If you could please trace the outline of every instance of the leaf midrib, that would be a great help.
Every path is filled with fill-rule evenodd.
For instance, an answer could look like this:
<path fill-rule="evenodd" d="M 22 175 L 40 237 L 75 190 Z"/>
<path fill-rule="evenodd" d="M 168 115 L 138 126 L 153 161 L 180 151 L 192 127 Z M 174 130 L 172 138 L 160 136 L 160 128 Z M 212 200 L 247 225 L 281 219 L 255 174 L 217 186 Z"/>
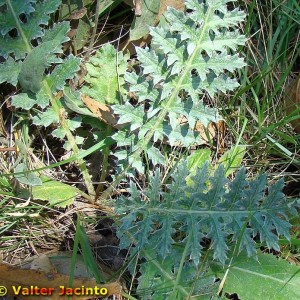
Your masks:
<path fill-rule="evenodd" d="M 133 155 L 134 160 L 136 160 L 140 155 L 147 145 L 152 138 L 154 134 L 157 129 L 161 124 L 162 123 L 171 107 L 177 98 L 177 96 L 182 86 L 182 83 L 190 71 L 192 65 L 195 57 L 200 47 L 202 42 L 203 36 L 207 28 L 207 26 L 208 20 L 211 14 L 212 8 L 210 7 L 207 13 L 200 37 L 198 40 L 197 46 L 195 48 L 190 58 L 187 62 L 186 67 L 183 72 L 178 81 L 176 86 L 173 91 L 169 99 L 164 107 L 160 112 L 158 116 L 157 120 L 151 130 L 146 134 L 145 138 L 141 144 L 140 148 L 136 150 L 134 154 Z M 130 164 L 126 169 L 130 167 Z"/>
<path fill-rule="evenodd" d="M 10 0 L 6 0 L 7 5 L 11 11 L 15 20 L 17 28 L 20 34 L 28 52 L 29 54 L 32 50 L 32 46 L 30 45 L 30 41 L 28 41 L 26 36 L 24 32 L 20 23 L 20 21 L 14 10 Z"/>
<path fill-rule="evenodd" d="M 123 170 L 115 179 L 113 184 L 108 187 L 100 197 L 99 201 L 107 199 L 110 195 L 114 188 L 118 184 L 128 171 L 134 162 L 139 158 L 142 153 L 146 148 L 148 144 L 153 137 L 157 129 L 161 124 L 165 118 L 170 108 L 174 103 L 181 88 L 184 80 L 189 72 L 194 61 L 194 59 L 200 48 L 207 29 L 209 19 L 213 11 L 213 7 L 209 7 L 208 11 L 206 13 L 206 19 L 205 17 L 203 28 L 194 50 L 187 62 L 184 70 L 179 78 L 176 86 L 171 94 L 169 99 L 166 104 L 160 112 L 157 119 L 152 128 L 148 132 L 143 140 L 141 141 L 138 149 L 134 151 L 131 157 L 133 158 L 131 163 L 128 164 Z"/>

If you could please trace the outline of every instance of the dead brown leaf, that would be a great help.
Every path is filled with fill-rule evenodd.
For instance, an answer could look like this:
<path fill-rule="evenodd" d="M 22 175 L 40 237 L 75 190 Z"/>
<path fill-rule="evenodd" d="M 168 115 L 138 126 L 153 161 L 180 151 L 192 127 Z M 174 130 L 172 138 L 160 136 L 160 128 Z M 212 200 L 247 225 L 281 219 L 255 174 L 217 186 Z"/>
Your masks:
<path fill-rule="evenodd" d="M 81 99 L 83 102 L 94 115 L 99 119 L 109 125 L 115 127 L 117 126 L 117 120 L 113 113 L 112 109 L 107 105 L 91 98 L 89 96 L 82 94 Z"/>
<path fill-rule="evenodd" d="M 143 47 L 151 42 L 151 37 L 149 34 L 137 40 L 131 41 L 129 39 L 121 43 L 119 47 L 123 50 L 122 51 L 126 53 L 128 51 L 133 56 L 136 52 L 135 46 Z M 175 8 L 175 9 L 183 11 L 184 9 L 184 0 L 161 0 L 160 3 L 159 11 L 156 17 L 154 22 L 155 26 L 159 23 L 159 20 L 162 15 L 166 10 L 168 6 Z M 138 3 L 134 4 L 133 0 L 124 0 L 124 2 L 132 7 L 135 7 L 136 13 L 137 15 L 137 10 L 136 5 L 140 5 Z"/>
<path fill-rule="evenodd" d="M 210 122 L 207 127 L 203 127 L 205 126 L 199 121 L 196 122 L 195 126 L 194 131 L 198 133 L 200 138 L 197 144 L 198 145 L 209 144 L 210 140 L 211 140 L 217 137 L 218 138 L 217 142 L 219 149 L 220 147 L 219 151 L 224 148 L 224 138 L 223 138 L 225 134 L 225 123 L 222 119 L 216 123 Z M 187 123 L 187 121 L 186 117 L 181 117 L 178 121 L 180 125 Z"/>
<path fill-rule="evenodd" d="M 87 11 L 88 10 L 84 7 L 81 8 L 81 9 L 74 12 L 68 17 L 68 19 L 73 20 L 81 19 L 86 13 Z"/>
<path fill-rule="evenodd" d="M 300 107 L 300 76 L 298 76 L 298 78 L 291 83 L 285 90 L 286 93 L 284 99 L 284 104 L 286 113 L 289 114 L 293 113 L 296 109 Z M 291 121 L 291 123 L 297 133 L 300 133 L 300 120 L 298 117 L 298 119 Z"/>
<path fill-rule="evenodd" d="M 17 293 L 22 297 L 26 296 L 27 300 L 41 298 L 41 296 L 48 296 L 43 299 L 60 300 L 66 298 L 58 294 L 62 292 L 62 286 L 67 291 L 69 279 L 69 276 L 56 273 L 47 273 L 35 270 L 22 269 L 9 266 L 4 264 L 0 264 L 0 287 L 2 292 L 4 286 L 7 290 L 7 295 L 18 296 Z M 70 295 L 70 299 L 83 300 L 93 298 L 96 296 L 84 294 L 86 288 L 89 288 L 96 292 L 103 288 L 108 292 L 106 296 L 115 295 L 120 295 L 122 288 L 119 282 L 115 282 L 102 285 L 97 284 L 94 279 L 77 279 L 79 278 L 73 280 L 73 284 L 72 288 L 75 293 L 75 287 L 78 295 Z"/>
<path fill-rule="evenodd" d="M 168 6 L 171 7 L 175 8 L 177 10 L 183 11 L 184 9 L 184 0 L 164 0 L 160 1 L 160 6 L 158 14 L 155 20 L 155 22 L 156 26 L 159 22 L 160 17 L 161 17 L 166 10 Z"/>

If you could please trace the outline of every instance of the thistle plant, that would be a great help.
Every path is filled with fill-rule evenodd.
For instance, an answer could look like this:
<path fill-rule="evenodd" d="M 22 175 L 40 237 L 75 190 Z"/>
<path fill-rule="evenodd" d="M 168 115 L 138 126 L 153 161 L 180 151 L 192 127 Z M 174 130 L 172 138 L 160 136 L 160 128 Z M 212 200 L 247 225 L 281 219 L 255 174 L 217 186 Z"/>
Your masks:
<path fill-rule="evenodd" d="M 155 165 L 166 165 L 166 160 L 159 146 L 159 142 L 168 142 L 171 146 L 178 144 L 188 147 L 196 142 L 200 135 L 193 129 L 198 120 L 205 126 L 210 122 L 215 122 L 221 119 L 216 108 L 205 106 L 203 100 L 205 96 L 214 97 L 215 93 L 231 91 L 239 85 L 232 73 L 245 65 L 243 59 L 236 53 L 239 46 L 244 44 L 246 39 L 238 30 L 238 24 L 244 20 L 246 14 L 237 8 L 229 11 L 226 6 L 227 1 L 205 1 L 189 0 L 185 2 L 187 12 L 181 12 L 169 7 L 165 15 L 165 22 L 149 30 L 152 37 L 151 48 L 136 48 L 140 71 L 129 71 L 125 74 L 124 78 L 128 85 L 130 94 L 136 95 L 137 100 L 133 102 L 128 100 L 123 104 L 113 106 L 114 111 L 119 117 L 118 124 L 126 124 L 124 130 L 120 131 L 113 136 L 121 150 L 115 154 L 123 171 L 119 179 L 133 167 L 141 173 L 144 173 L 143 159 Z M 183 118 L 187 122 L 180 122 Z"/>
<path fill-rule="evenodd" d="M 283 179 L 268 187 L 267 175 L 263 173 L 252 180 L 247 180 L 245 168 L 240 169 L 232 182 L 225 177 L 225 171 L 222 164 L 212 175 L 207 163 L 192 176 L 193 184 L 188 186 L 186 181 L 190 173 L 186 165 L 180 165 L 172 175 L 171 181 L 164 186 L 161 180 L 161 173 L 157 170 L 151 178 L 149 187 L 141 191 L 132 182 L 129 190 L 130 197 L 121 196 L 116 203 L 117 211 L 120 215 L 118 233 L 121 243 L 121 248 L 127 248 L 132 244 L 130 248 L 130 257 L 138 256 L 142 261 L 138 290 L 143 299 L 164 299 L 184 299 L 197 293 L 211 295 L 216 287 L 216 278 L 209 269 L 213 261 L 219 262 L 223 267 L 229 264 L 229 260 L 243 252 L 250 257 L 255 257 L 257 253 L 257 241 L 276 251 L 280 251 L 278 235 L 290 240 L 289 230 L 291 226 L 287 216 L 297 214 L 295 207 L 295 202 L 290 202 L 281 191 L 284 186 Z"/>
<path fill-rule="evenodd" d="M 33 124 L 47 127 L 54 124 L 59 126 L 51 133 L 55 137 L 68 140 L 65 144 L 65 149 L 72 149 L 75 155 L 79 154 L 78 145 L 82 143 L 83 139 L 79 137 L 75 137 L 72 131 L 81 126 L 81 116 L 71 119 L 67 118 L 63 100 L 57 92 L 63 90 L 67 79 L 73 78 L 80 67 L 80 59 L 70 55 L 64 60 L 58 56 L 63 53 L 62 44 L 70 39 L 67 35 L 70 29 L 69 22 L 55 23 L 52 27 L 48 27 L 51 13 L 55 12 L 61 3 L 61 0 L 47 1 L 25 0 L 27 1 L 1 0 L 0 5 L 1 10 L 0 15 L 0 55 L 4 58 L 4 62 L 0 64 L 0 83 L 7 82 L 15 86 L 19 83 L 23 91 L 12 97 L 12 104 L 17 108 L 31 111 Z M 80 158 L 78 162 L 88 191 L 91 196 L 96 195 L 84 161 Z M 45 72 L 49 67 L 53 67 L 52 72 L 46 76 Z M 26 165 L 21 171 L 28 171 L 29 169 Z"/>

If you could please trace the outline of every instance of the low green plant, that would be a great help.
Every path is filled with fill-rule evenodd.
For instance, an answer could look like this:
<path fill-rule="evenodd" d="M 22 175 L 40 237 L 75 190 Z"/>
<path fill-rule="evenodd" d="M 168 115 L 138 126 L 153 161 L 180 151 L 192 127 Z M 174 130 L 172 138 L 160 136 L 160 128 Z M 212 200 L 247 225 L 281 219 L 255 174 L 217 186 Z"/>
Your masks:
<path fill-rule="evenodd" d="M 161 180 L 161 175 L 158 169 L 150 179 L 149 187 L 141 191 L 135 184 L 131 183 L 129 191 L 130 197 L 121 196 L 116 202 L 117 211 L 120 215 L 118 234 L 121 248 L 130 248 L 130 257 L 137 257 L 141 260 L 139 281 L 137 292 L 143 299 L 163 299 L 183 299 L 201 294 L 206 300 L 216 293 L 217 279 L 210 268 L 214 261 L 219 262 L 221 266 L 226 267 L 242 252 L 253 259 L 257 254 L 257 249 L 262 244 L 268 248 L 280 251 L 278 236 L 283 235 L 286 239 L 290 239 L 289 230 L 291 226 L 287 216 L 297 214 L 296 203 L 288 201 L 282 191 L 284 180 L 280 180 L 268 187 L 267 175 L 263 174 L 252 180 L 247 180 L 245 168 L 237 172 L 233 181 L 229 181 L 226 177 L 224 168 L 221 164 L 212 175 L 206 163 L 192 178 L 193 184 L 187 185 L 186 180 L 190 172 L 186 165 L 180 165 L 172 175 L 172 179 L 165 186 Z M 283 290 L 288 281 L 283 281 L 281 286 Z M 131 264 L 131 271 L 135 270 Z"/>
<path fill-rule="evenodd" d="M 49 168 L 73 161 L 77 161 L 88 191 L 84 196 L 92 202 L 107 200 L 116 186 L 128 176 L 145 180 L 145 188 L 131 182 L 127 197 L 121 196 L 114 204 L 120 217 L 116 223 L 122 249 L 129 249 L 128 269 L 138 277 L 136 293 L 140 299 L 206 299 L 227 297 L 226 293 L 238 293 L 245 300 L 252 299 L 237 282 L 235 277 L 248 278 L 254 285 L 260 283 L 259 298 L 281 299 L 283 293 L 291 298 L 300 295 L 295 286 L 299 281 L 298 268 L 281 261 L 276 268 L 276 257 L 259 253 L 258 248 L 280 250 L 279 235 L 289 242 L 289 216 L 297 213 L 295 202 L 289 202 L 282 192 L 283 179 L 269 186 L 266 173 L 252 180 L 247 179 L 244 167 L 234 175 L 234 170 L 241 164 L 247 143 L 244 139 L 247 118 L 234 146 L 221 157 L 217 167 L 204 163 L 212 157 L 209 149 L 199 149 L 187 156 L 187 163 L 183 165 L 181 155 L 177 160 L 178 167 L 171 166 L 167 157 L 173 147 L 184 147 L 187 152 L 200 138 L 195 125 L 200 121 L 204 126 L 221 119 L 219 99 L 239 86 L 237 74 L 246 65 L 238 52 L 247 39 L 239 30 L 246 14 L 227 0 L 185 0 L 186 8 L 184 12 L 169 8 L 157 27 L 149 29 L 152 39 L 150 48 L 136 48 L 137 55 L 134 64 L 127 65 L 128 56 L 116 51 L 112 45 L 104 45 L 86 64 L 85 86 L 76 92 L 65 82 L 75 77 L 81 63 L 80 59 L 71 55 L 64 56 L 63 46 L 68 40 L 69 22 L 54 22 L 50 15 L 57 10 L 62 1 L 14 0 L 0 0 L 0 54 L 3 58 L 0 68 L 0 83 L 7 82 L 15 87 L 20 86 L 23 90 L 12 97 L 12 105 L 25 112 L 34 125 L 50 128 L 52 136 L 63 140 L 65 149 L 72 149 L 74 155 L 66 161 L 53 164 Z M 78 189 L 43 177 L 32 168 L 27 157 L 26 144 L 19 143 L 21 155 L 14 166 L 15 176 L 19 183 L 31 186 L 29 196 L 50 202 L 54 206 L 64 207 L 72 203 Z M 270 72 L 267 58 L 263 63 L 264 69 L 249 86 L 241 90 L 228 105 L 231 109 L 234 101 L 242 95 L 241 112 L 247 110 L 245 90 L 251 91 L 256 106 L 258 135 L 253 136 L 254 143 L 266 136 L 272 142 L 270 133 L 278 124 L 263 128 L 263 115 L 267 104 L 257 101 L 264 89 L 259 80 L 262 76 L 267 82 Z M 100 181 L 105 181 L 109 167 L 109 156 L 113 154 L 117 165 L 114 182 L 97 198 L 104 185 L 95 190 L 83 158 L 100 149 L 103 156 Z M 6 195 L 0 203 L 1 214 L 4 225 L 2 232 L 7 231 L 16 224 L 5 216 L 14 209 L 14 187 L 7 177 L 0 177 L 0 192 Z M 106 124 L 99 122 L 96 110 L 90 110 L 83 104 L 80 92 L 91 97 L 100 104 L 110 106 L 114 113 L 110 115 L 118 124 Z M 80 244 L 88 265 L 93 268 L 94 263 L 84 230 L 78 218 L 73 259 Z M 91 125 L 91 134 L 98 143 L 82 152 L 83 138 L 75 135 L 83 123 Z M 119 1 L 94 1 L 96 8 L 95 23 L 104 10 Z M 279 39 L 284 17 L 268 49 L 270 55 L 275 44 L 288 45 Z M 32 209 L 35 205 L 20 206 L 16 212 L 33 219 Z M 259 259 L 264 264 L 272 264 L 272 270 L 261 268 L 255 259 Z M 61 9 L 75 9 L 69 1 L 64 1 Z M 284 280 L 271 273 L 281 271 L 286 269 Z M 273 291 L 263 287 L 275 283 L 280 287 Z M 89 45 L 93 45 L 97 27 L 95 25 Z M 276 53 L 275 58 L 284 56 L 288 49 L 283 47 L 283 52 Z M 248 82 L 247 76 L 243 76 L 242 83 Z M 210 105 L 210 100 L 217 101 L 216 105 Z M 286 31 L 284 37 L 291 38 Z M 173 174 L 167 172 L 174 167 Z M 88 0 L 90 10 L 93 4 Z M 229 174 L 234 180 L 227 180 Z M 92 52 L 90 46 L 87 56 Z"/>
<path fill-rule="evenodd" d="M 124 95 L 126 95 L 126 90 L 124 87 L 124 74 L 128 66 L 127 61 L 129 58 L 129 54 L 125 55 L 120 51 L 116 51 L 112 45 L 106 44 L 100 48 L 94 56 L 86 63 L 87 73 L 85 77 L 86 85 L 82 87 L 81 92 L 90 97 L 97 103 L 106 105 L 121 104 L 123 100 Z M 105 182 L 109 165 L 110 145 L 107 144 L 102 150 L 102 165 L 100 178 L 100 182 Z M 116 131 L 113 126 L 116 120 L 113 120 L 110 125 L 109 122 L 104 123 L 101 121 L 103 128 L 101 135 L 102 139 L 109 137 Z M 103 185 L 101 183 L 97 186 L 96 193 L 96 200 L 103 189 Z M 110 119 L 113 119 L 112 115 Z"/>
<path fill-rule="evenodd" d="M 132 169 L 136 169 L 141 174 L 145 174 L 145 166 L 166 165 L 166 160 L 161 150 L 160 143 L 164 142 L 172 146 L 178 144 L 188 147 L 196 142 L 200 135 L 193 129 L 198 120 L 205 126 L 210 122 L 215 122 L 221 119 L 216 109 L 203 104 L 204 97 L 214 97 L 215 93 L 230 91 L 239 85 L 236 79 L 230 73 L 245 65 L 244 61 L 235 53 L 239 46 L 244 44 L 246 39 L 237 28 L 238 24 L 244 20 L 245 14 L 237 9 L 230 11 L 226 8 L 227 1 L 210 1 L 206 3 L 191 0 L 185 2 L 187 12 L 180 12 L 170 7 L 165 14 L 166 22 L 150 29 L 152 37 L 151 48 L 136 48 L 140 68 L 137 73 L 133 70 L 125 73 L 124 78 L 130 93 L 136 95 L 137 99 L 134 103 L 128 99 L 123 104 L 113 105 L 112 108 L 119 118 L 118 124 L 128 125 L 113 135 L 120 149 L 114 154 L 117 158 L 121 172 L 115 180 L 116 184 L 127 174 L 134 176 Z M 183 119 L 187 120 L 183 124 L 178 121 Z"/>
<path fill-rule="evenodd" d="M 61 97 L 56 97 L 58 91 L 64 88 L 66 80 L 74 77 L 80 66 L 80 59 L 70 55 L 63 61 L 58 55 L 63 53 L 62 44 L 69 40 L 67 34 L 70 29 L 69 22 L 56 23 L 51 27 L 47 27 L 51 14 L 57 9 L 61 2 L 60 0 L 50 1 L 15 1 L 7 0 L 0 2 L 1 11 L 0 16 L 1 21 L 0 54 L 5 60 L 0 66 L 0 83 L 7 82 L 15 86 L 19 83 L 23 91 L 12 97 L 12 105 L 26 111 L 31 110 L 32 120 L 35 125 L 47 127 L 51 125 L 57 125 L 51 135 L 61 139 L 67 138 L 66 149 L 72 149 L 75 155 L 79 155 L 78 145 L 83 142 L 83 138 L 77 137 L 71 132 L 81 126 L 81 117 L 67 118 L 63 102 Z M 84 161 L 79 159 L 78 164 L 84 178 L 90 197 L 96 195 Z M 20 165 L 15 165 L 15 172 L 29 172 L 30 168 L 26 159 Z M 27 180 L 26 184 L 36 185 L 37 180 L 35 174 L 30 175 L 36 180 L 31 182 Z M 51 67 L 53 71 L 46 76 L 45 70 Z"/>

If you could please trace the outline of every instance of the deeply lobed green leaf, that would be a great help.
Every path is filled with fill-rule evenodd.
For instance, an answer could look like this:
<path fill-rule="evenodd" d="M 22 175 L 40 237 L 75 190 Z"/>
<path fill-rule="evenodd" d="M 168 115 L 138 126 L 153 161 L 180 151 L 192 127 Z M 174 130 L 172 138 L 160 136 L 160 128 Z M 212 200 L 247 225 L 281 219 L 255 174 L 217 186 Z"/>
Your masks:
<path fill-rule="evenodd" d="M 47 25 L 49 20 L 49 14 L 55 12 L 62 0 L 41 1 L 29 0 L 24 1 L 14 0 L 6 0 L 2 4 L 2 6 L 6 5 L 6 9 L 0 13 L 0 55 L 6 57 L 12 53 L 17 60 L 25 57 L 28 52 L 30 52 L 31 44 L 30 46 L 32 40 L 43 36 L 44 32 L 40 25 Z M 7 34 L 13 29 L 17 29 L 17 33 L 16 37 L 12 37 Z M 25 15 L 26 19 L 22 18 L 22 15 Z"/>
<path fill-rule="evenodd" d="M 123 55 L 121 51 L 120 52 L 116 52 L 114 47 L 110 44 L 103 45 L 98 52 L 97 51 L 95 56 L 91 57 L 89 62 L 86 65 L 87 70 L 87 74 L 85 78 L 87 85 L 81 89 L 83 93 L 100 102 L 108 104 L 117 104 L 120 102 L 121 96 L 124 92 L 123 88 L 124 82 L 123 76 L 126 70 L 127 66 L 127 62 L 126 62 L 129 57 L 128 55 Z"/>
<path fill-rule="evenodd" d="M 252 180 L 247 180 L 244 167 L 239 171 L 233 181 L 229 182 L 225 176 L 223 165 L 219 167 L 213 174 L 209 174 L 207 163 L 192 177 L 194 185 L 186 186 L 186 178 L 189 173 L 187 166 L 180 166 L 172 177 L 172 182 L 168 184 L 165 191 L 159 187 L 159 172 L 156 172 L 155 176 L 151 181 L 151 187 L 140 193 L 135 186 L 130 189 L 134 191 L 129 198 L 121 197 L 116 203 L 119 213 L 127 215 L 121 218 L 121 226 L 117 234 L 121 240 L 128 239 L 128 233 L 132 236 L 135 246 L 140 250 L 150 249 L 163 259 L 169 255 L 175 245 L 184 245 L 190 240 L 186 259 L 199 265 L 202 249 L 200 242 L 204 238 L 211 240 L 211 246 L 214 258 L 224 264 L 227 258 L 226 254 L 231 244 L 238 243 L 240 251 L 246 249 L 248 255 L 253 256 L 256 252 L 256 248 L 252 238 L 256 236 L 270 248 L 279 250 L 278 236 L 282 235 L 289 240 L 290 225 L 287 220 L 287 214 L 296 212 L 281 191 L 283 187 L 283 181 L 280 180 L 272 186 L 268 187 L 265 175 L 260 175 Z"/>
<path fill-rule="evenodd" d="M 141 69 L 140 73 L 127 72 L 124 77 L 131 93 L 136 95 L 137 103 L 113 106 L 115 113 L 119 114 L 119 124 L 129 123 L 128 140 L 132 140 L 131 136 L 138 136 L 137 144 L 131 145 L 128 149 L 132 162 L 140 161 L 145 154 L 153 164 L 160 163 L 155 156 L 149 156 L 146 149 L 155 147 L 159 153 L 159 148 L 152 142 L 167 141 L 171 146 L 180 144 L 187 147 L 195 143 L 199 137 L 193 130 L 197 121 L 202 122 L 206 127 L 209 122 L 216 122 L 221 119 L 216 109 L 204 106 L 203 101 L 203 95 L 213 97 L 217 93 L 230 91 L 239 86 L 238 81 L 229 74 L 245 65 L 244 61 L 236 54 L 237 48 L 245 43 L 246 38 L 238 32 L 238 24 L 244 20 L 245 14 L 237 9 L 229 10 L 226 5 L 228 1 L 204 1 L 190 0 L 186 2 L 187 12 L 179 12 L 172 8 L 167 9 L 165 16 L 167 22 L 149 30 L 152 36 L 151 49 L 136 48 L 137 56 Z M 128 166 L 128 160 L 122 160 L 118 152 L 115 155 L 122 166 Z M 120 135 L 114 135 L 119 146 L 125 142 L 119 139 Z M 183 117 L 187 119 L 187 123 L 182 125 L 179 121 Z"/>

